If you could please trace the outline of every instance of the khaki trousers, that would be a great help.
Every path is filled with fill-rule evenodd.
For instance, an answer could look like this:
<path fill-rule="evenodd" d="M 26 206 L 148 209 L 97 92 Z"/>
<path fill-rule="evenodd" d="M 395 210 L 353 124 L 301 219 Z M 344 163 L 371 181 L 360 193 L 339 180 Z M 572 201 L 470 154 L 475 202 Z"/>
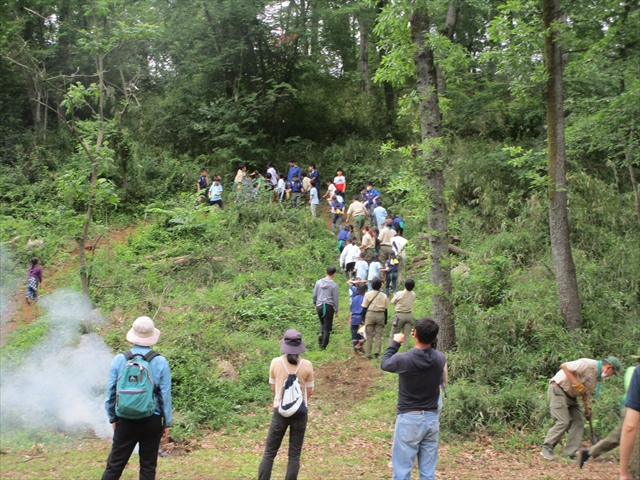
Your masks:
<path fill-rule="evenodd" d="M 548 432 L 543 445 L 553 451 L 554 447 L 561 441 L 565 433 L 568 432 L 569 436 L 563 450 L 563 455 L 573 455 L 580 447 L 584 429 L 584 419 L 577 398 L 568 397 L 561 388 L 550 383 L 547 393 L 551 414 L 555 424 Z"/>
<path fill-rule="evenodd" d="M 371 358 L 373 344 L 375 340 L 374 354 L 379 355 L 381 350 L 381 343 L 384 331 L 384 311 L 368 311 L 366 315 L 365 322 L 366 343 L 365 344 L 365 353 L 368 358 Z"/>
<path fill-rule="evenodd" d="M 380 262 L 384 267 L 386 263 L 386 262 L 389 257 L 389 253 L 392 251 L 392 247 L 389 245 L 381 245 L 380 247 L 379 256 Z"/>
<path fill-rule="evenodd" d="M 391 339 L 393 339 L 393 336 L 398 333 L 403 333 L 405 338 L 403 346 L 404 351 L 408 351 L 410 349 L 411 331 L 413 327 L 413 322 L 414 320 L 412 312 L 397 312 L 394 314 L 398 316 L 398 322 L 396 326 L 393 326 L 391 334 Z"/>
<path fill-rule="evenodd" d="M 595 458 L 619 446 L 620 442 L 622 427 L 626 413 L 628 407 L 622 406 L 620 412 L 621 419 L 617 427 L 608 434 L 608 436 L 589 448 L 588 452 L 591 457 Z"/>

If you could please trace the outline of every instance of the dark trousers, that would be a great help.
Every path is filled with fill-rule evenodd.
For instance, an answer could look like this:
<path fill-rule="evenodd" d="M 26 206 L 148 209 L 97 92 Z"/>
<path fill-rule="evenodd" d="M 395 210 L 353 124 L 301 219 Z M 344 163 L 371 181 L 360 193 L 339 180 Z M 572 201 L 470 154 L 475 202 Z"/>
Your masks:
<path fill-rule="evenodd" d="M 351 324 L 350 327 L 352 343 L 353 348 L 355 349 L 357 345 L 361 343 L 364 338 L 362 335 L 358 334 L 358 331 L 360 327 L 360 325 L 355 325 Z"/>
<path fill-rule="evenodd" d="M 320 325 L 319 344 L 321 349 L 325 349 L 328 345 L 330 336 L 332 329 L 333 320 L 334 314 L 334 309 L 333 305 L 327 304 L 323 304 L 315 307 L 318 314 L 320 321 L 321 327 Z"/>
<path fill-rule="evenodd" d="M 258 480 L 270 480 L 273 463 L 288 428 L 290 432 L 287 471 L 286 470 L 285 480 L 297 480 L 300 464 L 300 458 L 308 417 L 306 413 L 302 416 L 294 418 L 291 417 L 287 418 L 280 415 L 276 409 L 273 413 L 266 442 L 265 451 L 261 462 L 259 466 L 258 476 Z"/>
<path fill-rule="evenodd" d="M 156 476 L 156 471 L 159 446 L 163 429 L 160 415 L 153 415 L 146 418 L 136 420 L 122 419 L 118 417 L 112 443 L 112 448 L 107 461 L 107 465 L 101 480 L 119 480 L 136 444 L 139 442 L 140 480 L 154 480 Z"/>

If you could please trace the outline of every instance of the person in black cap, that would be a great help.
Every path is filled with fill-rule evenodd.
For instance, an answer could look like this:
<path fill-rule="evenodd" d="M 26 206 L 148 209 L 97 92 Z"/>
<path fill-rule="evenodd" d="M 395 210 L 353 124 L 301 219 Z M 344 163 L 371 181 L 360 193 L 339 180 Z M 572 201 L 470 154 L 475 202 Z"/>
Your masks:
<path fill-rule="evenodd" d="M 274 409 L 270 425 L 263 457 L 258 469 L 258 480 L 270 480 L 273 463 L 288 427 L 290 430 L 290 436 L 286 480 L 297 480 L 300 464 L 300 457 L 305 434 L 308 416 L 307 410 L 308 400 L 312 395 L 314 386 L 314 377 L 312 364 L 308 360 L 304 360 L 299 356 L 306 351 L 302 338 L 302 334 L 295 329 L 285 331 L 280 350 L 284 354 L 272 360 L 270 368 L 269 381 L 274 397 L 273 405 Z M 288 417 L 281 414 L 279 410 L 285 385 L 292 373 L 296 376 L 299 382 L 305 408 Z"/>

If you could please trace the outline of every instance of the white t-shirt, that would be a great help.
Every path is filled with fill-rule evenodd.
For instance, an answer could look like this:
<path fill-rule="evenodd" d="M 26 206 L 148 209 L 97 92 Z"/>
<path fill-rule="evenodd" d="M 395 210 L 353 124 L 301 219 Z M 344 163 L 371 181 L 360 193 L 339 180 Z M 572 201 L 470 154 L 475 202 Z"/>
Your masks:
<path fill-rule="evenodd" d="M 331 199 L 331 197 L 335 194 L 336 188 L 334 184 L 330 184 L 328 187 L 328 198 Z"/>
<path fill-rule="evenodd" d="M 334 179 L 333 183 L 336 184 L 345 184 L 346 182 L 346 180 L 344 176 L 336 176 Z"/>
<path fill-rule="evenodd" d="M 271 175 L 271 183 L 275 186 L 277 185 L 278 181 L 278 176 L 276 171 L 275 168 L 271 167 L 272 168 L 267 169 L 267 173 L 270 173 Z"/>
<path fill-rule="evenodd" d="M 392 249 L 396 255 L 402 258 L 406 258 L 406 254 L 404 250 L 405 247 L 408 242 L 408 240 L 403 237 L 399 235 L 395 235 L 391 240 Z"/>

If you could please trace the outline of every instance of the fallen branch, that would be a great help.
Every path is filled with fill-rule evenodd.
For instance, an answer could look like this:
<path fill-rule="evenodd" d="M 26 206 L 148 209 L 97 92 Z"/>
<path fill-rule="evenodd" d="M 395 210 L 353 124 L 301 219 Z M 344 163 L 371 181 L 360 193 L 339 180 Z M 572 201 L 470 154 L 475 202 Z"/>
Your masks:
<path fill-rule="evenodd" d="M 452 244 L 449 244 L 448 246 L 449 250 L 451 253 L 455 253 L 461 255 L 470 255 L 470 252 L 467 251 L 463 249 Z"/>

